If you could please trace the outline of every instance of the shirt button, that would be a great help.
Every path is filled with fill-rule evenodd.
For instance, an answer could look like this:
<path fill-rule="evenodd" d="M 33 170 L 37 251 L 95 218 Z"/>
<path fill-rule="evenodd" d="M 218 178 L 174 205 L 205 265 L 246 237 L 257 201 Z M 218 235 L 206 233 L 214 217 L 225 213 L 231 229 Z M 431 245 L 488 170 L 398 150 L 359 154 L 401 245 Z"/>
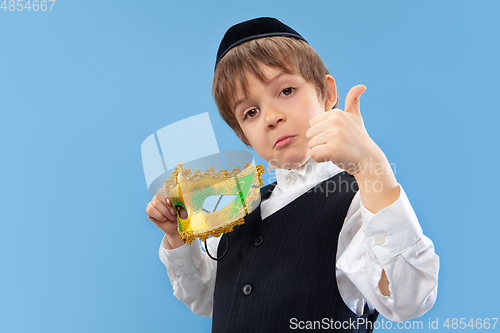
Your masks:
<path fill-rule="evenodd" d="M 250 284 L 246 284 L 244 285 L 242 290 L 244 295 L 248 296 L 252 291 L 252 286 Z"/>
<path fill-rule="evenodd" d="M 287 180 L 290 185 L 294 185 L 296 181 L 296 179 L 293 175 L 289 174 L 287 176 Z"/>
<path fill-rule="evenodd" d="M 383 245 L 385 243 L 385 239 L 386 235 L 381 233 L 379 233 L 375 235 L 375 243 L 378 245 Z"/>
<path fill-rule="evenodd" d="M 254 246 L 258 247 L 259 246 L 263 243 L 263 237 L 261 236 L 259 236 L 255 238 L 254 241 Z"/>
<path fill-rule="evenodd" d="M 182 267 L 184 266 L 184 260 L 182 259 L 177 259 L 176 262 L 177 266 Z"/>

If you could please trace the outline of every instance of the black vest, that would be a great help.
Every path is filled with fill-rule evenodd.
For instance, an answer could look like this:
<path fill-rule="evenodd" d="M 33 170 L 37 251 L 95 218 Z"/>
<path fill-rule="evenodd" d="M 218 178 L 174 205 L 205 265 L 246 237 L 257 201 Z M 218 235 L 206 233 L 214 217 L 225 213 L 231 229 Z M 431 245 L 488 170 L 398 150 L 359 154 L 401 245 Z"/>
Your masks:
<path fill-rule="evenodd" d="M 351 202 L 358 188 L 353 175 L 343 172 L 319 184 L 286 206 L 263 220 L 261 219 L 260 206 L 245 218 L 245 224 L 235 227 L 233 232 L 223 235 L 219 245 L 218 253 L 219 257 L 224 251 L 229 237 L 229 248 L 225 257 L 218 262 L 214 298 L 212 332 L 288 332 L 296 328 L 335 329 L 340 332 L 371 332 L 358 323 L 369 321 L 373 324 L 377 317 L 377 313 L 359 317 L 346 306 L 338 291 L 335 268 L 338 237 Z M 262 199 L 267 198 L 274 187 L 274 183 L 261 189 Z"/>

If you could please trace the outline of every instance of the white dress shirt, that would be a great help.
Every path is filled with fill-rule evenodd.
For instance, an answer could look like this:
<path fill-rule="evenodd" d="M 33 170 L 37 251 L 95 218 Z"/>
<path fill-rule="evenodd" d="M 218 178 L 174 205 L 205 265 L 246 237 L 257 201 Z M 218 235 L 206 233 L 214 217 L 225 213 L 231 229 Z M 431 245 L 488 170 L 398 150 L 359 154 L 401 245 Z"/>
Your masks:
<path fill-rule="evenodd" d="M 400 185 L 400 195 L 396 202 L 375 214 L 363 207 L 359 190 L 352 201 L 339 236 L 337 255 L 336 272 L 338 288 L 346 305 L 357 315 L 362 315 L 366 302 L 371 310 L 376 309 L 386 318 L 393 321 L 401 321 L 421 316 L 433 306 L 437 293 L 437 279 L 439 267 L 439 258 L 435 253 L 432 241 L 423 234 L 416 216 L 404 191 Z M 174 296 L 185 303 L 194 313 L 204 316 L 211 316 L 217 262 L 213 260 L 202 250 L 200 242 L 194 242 L 190 245 L 186 244 L 176 249 L 171 250 L 165 236 L 159 248 L 160 261 L 165 265 L 173 287 Z M 300 169 L 286 170 L 276 169 L 277 184 L 269 198 L 261 202 L 261 218 L 264 219 L 284 207 L 319 183 L 343 171 L 331 162 L 317 163 L 311 160 Z M 384 269 L 389 282 L 390 296 L 383 296 L 380 292 L 378 284 Z M 207 243 L 211 254 L 216 255 L 219 238 L 210 238 Z"/>

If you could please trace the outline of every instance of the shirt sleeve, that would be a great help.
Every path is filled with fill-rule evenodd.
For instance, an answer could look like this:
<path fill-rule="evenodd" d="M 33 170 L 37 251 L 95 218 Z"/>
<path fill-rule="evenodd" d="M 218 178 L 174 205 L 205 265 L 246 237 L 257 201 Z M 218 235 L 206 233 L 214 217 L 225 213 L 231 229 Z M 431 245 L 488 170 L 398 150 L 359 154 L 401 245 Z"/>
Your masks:
<path fill-rule="evenodd" d="M 362 315 L 364 304 L 368 303 L 370 308 L 375 308 L 386 318 L 393 321 L 402 321 L 421 316 L 433 306 L 437 293 L 437 281 L 439 266 L 439 258 L 435 253 L 432 241 L 424 235 L 409 201 L 402 187 L 400 185 L 400 195 L 396 202 L 375 214 L 367 210 L 362 204 L 359 191 L 354 198 L 339 237 L 337 257 L 337 278 L 340 292 L 346 304 L 358 315 Z M 384 269 L 389 282 L 390 296 L 382 296 L 378 284 Z"/>
<path fill-rule="evenodd" d="M 191 244 L 187 244 L 175 249 L 170 249 L 166 237 L 164 237 L 159 248 L 159 254 L 161 262 L 165 265 L 171 283 L 173 287 L 173 293 L 175 297 L 181 301 L 195 314 L 207 317 L 211 317 L 213 308 L 213 297 L 214 293 L 217 262 L 209 258 L 207 254 L 202 249 L 200 241 L 195 241 Z M 209 238 L 207 242 L 210 253 L 216 253 L 218 245 L 219 238 Z"/>

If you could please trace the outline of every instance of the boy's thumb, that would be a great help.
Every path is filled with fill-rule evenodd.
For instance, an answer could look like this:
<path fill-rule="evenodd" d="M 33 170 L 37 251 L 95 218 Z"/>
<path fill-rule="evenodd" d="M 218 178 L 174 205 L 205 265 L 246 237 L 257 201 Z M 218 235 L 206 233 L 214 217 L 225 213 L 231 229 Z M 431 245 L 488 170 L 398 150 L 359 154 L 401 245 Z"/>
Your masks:
<path fill-rule="evenodd" d="M 361 117 L 360 110 L 360 98 L 362 94 L 366 91 L 366 87 L 363 85 L 358 85 L 352 88 L 351 88 L 346 97 L 345 104 L 345 112 L 356 114 Z"/>

